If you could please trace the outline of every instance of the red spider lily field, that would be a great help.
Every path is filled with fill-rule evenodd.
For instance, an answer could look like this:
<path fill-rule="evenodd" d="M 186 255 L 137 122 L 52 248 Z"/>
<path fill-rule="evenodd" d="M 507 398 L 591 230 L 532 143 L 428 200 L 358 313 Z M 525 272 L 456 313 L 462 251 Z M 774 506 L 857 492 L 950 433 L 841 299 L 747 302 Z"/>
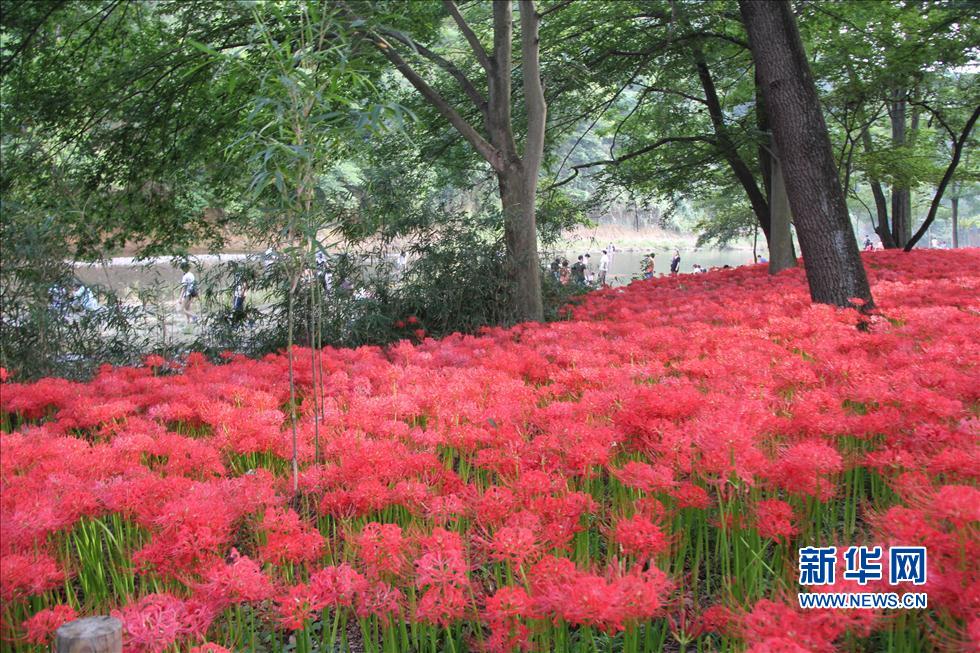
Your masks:
<path fill-rule="evenodd" d="M 975 651 L 980 644 L 980 418 L 980 250 L 865 254 L 877 308 L 868 314 L 811 303 L 801 269 L 770 277 L 764 266 L 650 280 L 588 294 L 563 320 L 381 348 L 294 350 L 291 365 L 286 353 L 253 360 L 229 354 L 220 365 L 193 354 L 178 365 L 153 356 L 140 368 L 105 368 L 87 384 L 56 379 L 2 384 L 2 519 L 0 553 L 3 650 L 43 650 L 59 625 L 78 616 L 109 613 L 123 620 L 126 651 L 657 651 Z M 837 580 L 835 591 L 925 591 L 928 610 L 799 609 L 800 546 L 927 546 L 928 582 L 916 588 Z"/>

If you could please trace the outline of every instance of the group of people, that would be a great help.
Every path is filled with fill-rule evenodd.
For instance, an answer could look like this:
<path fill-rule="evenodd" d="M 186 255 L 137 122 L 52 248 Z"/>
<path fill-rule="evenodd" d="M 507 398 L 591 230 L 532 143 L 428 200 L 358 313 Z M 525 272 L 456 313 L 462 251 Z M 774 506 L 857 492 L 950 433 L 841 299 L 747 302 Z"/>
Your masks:
<path fill-rule="evenodd" d="M 656 272 L 655 267 L 656 254 L 651 252 L 643 259 L 643 279 L 652 279 Z M 674 254 L 670 262 L 670 274 L 675 275 L 679 273 L 681 258 L 679 250 L 675 249 Z M 694 264 L 694 272 L 707 272 L 698 264 Z"/>
<path fill-rule="evenodd" d="M 48 290 L 48 297 L 50 310 L 60 317 L 72 322 L 76 322 L 101 310 L 101 305 L 92 290 L 79 281 L 75 281 L 72 285 L 70 290 L 60 285 L 53 285 Z"/>
<path fill-rule="evenodd" d="M 575 263 L 570 265 L 566 257 L 556 257 L 550 265 L 551 272 L 556 280 L 562 285 L 573 284 L 586 287 L 593 286 L 604 287 L 607 283 L 607 277 L 611 261 L 609 250 L 603 250 L 597 269 L 593 267 L 590 253 L 579 255 Z"/>

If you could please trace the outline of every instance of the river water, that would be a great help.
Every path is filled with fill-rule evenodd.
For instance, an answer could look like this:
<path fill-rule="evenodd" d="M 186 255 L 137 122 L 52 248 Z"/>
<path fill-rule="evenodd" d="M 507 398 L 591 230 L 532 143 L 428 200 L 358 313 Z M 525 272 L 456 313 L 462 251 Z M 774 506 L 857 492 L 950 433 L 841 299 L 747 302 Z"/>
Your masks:
<path fill-rule="evenodd" d="M 132 258 L 116 258 L 104 264 L 77 264 L 75 273 L 87 285 L 102 286 L 124 295 L 155 286 L 171 290 L 176 296 L 182 273 L 169 259 L 158 259 L 138 264 Z M 728 266 L 735 267 L 752 263 L 752 252 L 747 250 L 681 250 L 680 273 L 690 273 L 696 263 L 706 268 Z M 641 275 L 643 262 L 648 252 L 636 250 L 620 251 L 612 252 L 607 282 L 613 285 L 621 285 L 629 283 L 633 277 Z M 245 262 L 246 254 L 225 254 L 192 256 L 190 261 L 200 281 L 203 272 L 220 263 L 231 261 Z M 668 273 L 673 250 L 656 250 L 655 271 L 657 275 Z M 549 263 L 556 255 L 566 257 L 571 265 L 583 251 L 566 251 L 558 253 L 550 252 L 542 256 Z M 590 264 L 594 271 L 598 269 L 601 251 L 588 251 L 591 256 Z M 260 265 L 259 259 L 255 256 L 255 264 Z"/>

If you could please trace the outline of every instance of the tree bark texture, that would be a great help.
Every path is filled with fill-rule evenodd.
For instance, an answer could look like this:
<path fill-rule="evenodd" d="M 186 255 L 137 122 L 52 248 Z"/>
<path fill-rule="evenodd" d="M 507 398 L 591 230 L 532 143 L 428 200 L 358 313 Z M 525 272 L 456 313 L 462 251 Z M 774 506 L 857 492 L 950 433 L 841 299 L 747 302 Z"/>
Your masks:
<path fill-rule="evenodd" d="M 891 199 L 892 207 L 892 237 L 897 246 L 908 242 L 911 235 L 911 194 L 909 188 L 894 183 L 892 187 Z M 891 125 L 893 146 L 900 147 L 906 144 L 907 140 L 906 129 L 906 102 L 904 98 L 904 91 L 898 90 L 894 94 L 889 110 Z"/>
<path fill-rule="evenodd" d="M 782 165 L 787 193 L 801 246 L 812 301 L 850 307 L 852 298 L 861 299 L 866 306 L 872 305 L 870 289 L 849 218 L 819 100 L 789 1 L 739 0 L 740 9 L 747 31 Z"/>
<path fill-rule="evenodd" d="M 958 235 L 958 209 L 959 197 L 955 196 L 951 198 L 951 244 L 952 248 L 959 248 Z"/>
<path fill-rule="evenodd" d="M 778 152 L 774 152 L 772 158 L 770 167 L 772 171 L 771 184 L 771 192 L 769 200 L 771 231 L 769 242 L 769 274 L 775 274 L 786 269 L 796 267 L 796 259 L 790 225 L 792 216 L 785 185 L 785 181 L 781 163 L 778 157 Z"/>

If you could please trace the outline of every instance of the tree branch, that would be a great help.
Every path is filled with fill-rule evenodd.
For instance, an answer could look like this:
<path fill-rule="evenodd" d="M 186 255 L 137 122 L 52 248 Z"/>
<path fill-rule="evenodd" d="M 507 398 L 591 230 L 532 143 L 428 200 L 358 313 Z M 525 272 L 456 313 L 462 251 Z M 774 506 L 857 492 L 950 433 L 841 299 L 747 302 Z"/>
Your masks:
<path fill-rule="evenodd" d="M 384 35 L 402 42 L 418 54 L 428 59 L 449 73 L 460 85 L 466 95 L 482 113 L 486 114 L 487 101 L 466 76 L 455 64 L 413 40 L 406 35 L 392 30 L 383 29 L 378 31 Z"/>
<path fill-rule="evenodd" d="M 486 51 L 476 35 L 463 18 L 454 0 L 444 0 L 444 5 L 447 11 L 452 17 L 456 23 L 460 31 L 471 47 L 477 60 L 484 69 L 489 75 L 491 67 L 491 63 Z"/>
<path fill-rule="evenodd" d="M 571 4 L 575 0 L 562 0 L 546 10 L 538 14 L 539 19 L 551 13 L 562 9 L 566 7 Z"/>
<path fill-rule="evenodd" d="M 909 252 L 922 237 L 935 219 L 942 196 L 953 175 L 961 157 L 964 146 L 980 114 L 980 106 L 978 106 L 970 117 L 958 139 L 955 140 L 952 160 L 946 170 L 933 198 L 930 209 L 924 222 L 904 247 L 904 251 Z"/>
<path fill-rule="evenodd" d="M 431 105 L 435 107 L 450 123 L 476 150 L 496 170 L 503 169 L 503 161 L 500 151 L 488 142 L 433 88 L 381 37 L 377 37 L 376 44 L 382 53 Z"/>
<path fill-rule="evenodd" d="M 664 145 L 676 143 L 702 142 L 716 146 L 715 140 L 707 136 L 699 135 L 697 136 L 669 137 L 661 139 L 622 156 L 580 164 L 571 167 L 573 173 L 565 179 L 550 185 L 546 190 L 551 190 L 568 183 L 578 176 L 579 170 L 602 165 L 608 165 L 617 166 L 627 161 L 652 151 Z"/>
<path fill-rule="evenodd" d="M 59 0 L 56 2 L 52 2 L 49 6 L 47 13 L 38 22 L 17 46 L 12 54 L 4 60 L 0 66 L 0 72 L 5 75 L 13 61 L 25 50 L 40 29 L 54 13 L 64 5 L 67 0 Z"/>

